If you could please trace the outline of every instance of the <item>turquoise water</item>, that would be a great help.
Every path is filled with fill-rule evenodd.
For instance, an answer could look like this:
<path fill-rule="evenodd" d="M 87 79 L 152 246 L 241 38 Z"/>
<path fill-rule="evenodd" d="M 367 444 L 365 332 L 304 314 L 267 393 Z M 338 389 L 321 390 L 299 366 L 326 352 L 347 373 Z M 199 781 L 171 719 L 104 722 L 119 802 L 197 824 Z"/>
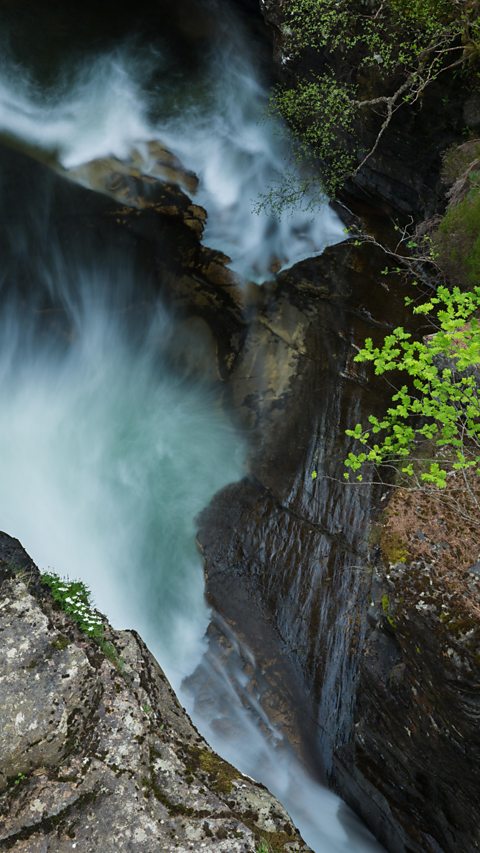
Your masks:
<path fill-rule="evenodd" d="M 140 335 L 133 333 L 122 312 L 131 298 L 135 272 L 122 266 L 105 271 L 70 271 L 57 256 L 50 282 L 69 303 L 74 329 L 70 346 L 47 339 L 13 311 L 5 311 L 0 323 L 0 527 L 20 539 L 39 565 L 83 579 L 90 585 L 97 606 L 108 614 L 115 627 L 137 626 L 177 688 L 202 653 L 202 639 L 209 617 L 203 598 L 203 571 L 195 543 L 195 517 L 219 488 L 243 475 L 243 444 L 219 404 L 217 391 L 200 377 L 190 375 L 185 367 L 175 372 L 165 364 L 173 328 L 172 321 L 159 304 L 150 307 Z"/>

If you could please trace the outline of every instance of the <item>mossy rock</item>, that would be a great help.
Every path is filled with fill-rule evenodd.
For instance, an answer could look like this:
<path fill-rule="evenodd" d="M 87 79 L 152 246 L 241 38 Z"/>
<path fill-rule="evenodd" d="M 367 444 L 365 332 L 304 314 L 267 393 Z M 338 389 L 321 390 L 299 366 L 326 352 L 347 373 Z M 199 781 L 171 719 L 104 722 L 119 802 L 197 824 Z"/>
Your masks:
<path fill-rule="evenodd" d="M 210 788 L 220 794 L 229 794 L 232 789 L 232 783 L 235 779 L 239 779 L 240 775 L 238 770 L 207 748 L 201 748 L 191 746 L 187 747 L 188 757 L 188 764 L 190 771 L 196 774 L 199 770 L 208 775 Z"/>
<path fill-rule="evenodd" d="M 480 158 L 480 140 L 474 139 L 460 145 L 453 145 L 445 152 L 442 158 L 442 169 L 441 174 L 443 182 L 448 185 L 452 185 L 456 181 L 464 176 L 469 169 L 472 163 Z"/>
<path fill-rule="evenodd" d="M 380 539 L 380 548 L 384 559 L 387 564 L 404 563 L 408 562 L 409 558 L 409 553 L 407 545 L 400 535 L 394 531 L 387 529 L 382 532 Z"/>
<path fill-rule="evenodd" d="M 459 285 L 474 286 L 480 281 L 480 172 L 473 172 L 470 177 L 473 187 L 465 198 L 459 203 L 449 209 L 442 220 L 434 239 L 435 248 L 438 254 L 438 260 L 442 269 L 451 282 Z"/>

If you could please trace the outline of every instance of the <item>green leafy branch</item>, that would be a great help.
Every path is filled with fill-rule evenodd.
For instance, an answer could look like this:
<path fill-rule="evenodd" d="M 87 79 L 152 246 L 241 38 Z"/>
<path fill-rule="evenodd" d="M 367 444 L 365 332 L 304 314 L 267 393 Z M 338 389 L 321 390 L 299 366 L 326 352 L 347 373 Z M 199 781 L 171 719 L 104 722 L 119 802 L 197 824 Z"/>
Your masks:
<path fill-rule="evenodd" d="M 415 477 L 422 483 L 444 488 L 449 474 L 470 469 L 480 475 L 480 325 L 477 316 L 480 306 L 480 286 L 466 292 L 441 286 L 433 296 L 413 309 L 414 314 L 426 315 L 433 332 L 422 340 L 417 340 L 402 327 L 396 327 L 378 347 L 369 337 L 355 358 L 356 362 L 371 362 L 376 375 L 393 374 L 391 404 L 381 418 L 369 415 L 367 427 L 359 424 L 345 432 L 360 445 L 359 451 L 350 451 L 344 463 L 348 470 L 343 477 L 348 480 L 352 477 L 361 482 L 363 478 L 362 469 L 367 465 L 391 465 L 407 479 Z M 434 458 L 421 461 L 421 471 L 411 456 L 419 441 L 428 441 L 435 450 Z"/>

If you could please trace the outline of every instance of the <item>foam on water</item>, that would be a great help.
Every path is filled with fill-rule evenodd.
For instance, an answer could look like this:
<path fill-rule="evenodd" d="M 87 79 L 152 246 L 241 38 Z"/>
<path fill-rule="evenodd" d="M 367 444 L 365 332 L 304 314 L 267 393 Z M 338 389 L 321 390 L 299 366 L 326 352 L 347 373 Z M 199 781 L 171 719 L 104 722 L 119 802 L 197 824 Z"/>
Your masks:
<path fill-rule="evenodd" d="M 344 239 L 343 225 L 320 194 L 315 198 L 313 189 L 293 206 L 275 213 L 261 201 L 284 180 L 286 171 L 300 179 L 299 168 L 291 159 L 291 141 L 281 121 L 269 113 L 267 91 L 239 24 L 224 11 L 214 51 L 209 62 L 205 89 L 208 95 L 202 103 L 193 105 L 188 111 L 180 110 L 175 117 L 158 127 L 162 137 L 200 177 L 199 202 L 206 207 L 209 215 L 205 237 L 207 243 L 225 252 L 232 260 L 232 267 L 242 275 L 259 281 L 270 276 L 272 267 L 278 269 L 320 253 L 326 246 Z"/>
<path fill-rule="evenodd" d="M 79 66 L 59 74 L 58 84 L 47 92 L 41 90 L 26 70 L 4 57 L 0 67 L 0 133 L 31 146 L 56 157 L 65 168 L 71 168 L 101 157 L 112 155 L 121 159 L 127 157 L 137 141 L 152 137 L 153 130 L 148 120 L 147 98 L 140 78 L 148 73 L 149 64 L 144 59 L 136 60 L 127 48 L 97 57 L 85 67 Z"/>

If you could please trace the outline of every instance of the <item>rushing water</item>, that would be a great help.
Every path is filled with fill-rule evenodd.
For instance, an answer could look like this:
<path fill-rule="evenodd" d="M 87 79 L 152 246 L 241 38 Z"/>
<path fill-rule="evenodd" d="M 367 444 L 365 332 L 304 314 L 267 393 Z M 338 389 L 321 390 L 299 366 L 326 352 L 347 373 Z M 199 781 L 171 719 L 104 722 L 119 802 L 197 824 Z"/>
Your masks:
<path fill-rule="evenodd" d="M 83 578 L 92 588 L 96 602 L 116 626 L 140 626 L 145 640 L 154 648 L 176 689 L 198 658 L 209 614 L 203 600 L 203 579 L 196 550 L 194 518 L 219 487 L 242 474 L 242 446 L 207 384 L 167 369 L 164 359 L 173 326 L 160 305 L 151 308 L 153 316 L 142 324 L 141 338 L 132 329 L 127 312 L 136 278 L 133 269 L 110 262 L 108 269 L 66 265 L 62 256 L 53 254 L 48 272 L 49 286 L 66 306 L 73 324 L 72 343 L 46 338 L 13 309 L 4 311 L 0 328 L 0 394 L 3 401 L 0 418 L 0 514 L 3 529 L 18 536 L 40 565 Z"/>
<path fill-rule="evenodd" d="M 208 221 L 205 242 L 231 256 L 233 268 L 241 274 L 259 281 L 268 276 L 272 267 L 276 269 L 320 252 L 329 244 L 344 238 L 341 223 L 326 203 L 310 210 L 308 197 L 300 204 L 273 216 L 271 209 L 257 209 L 265 195 L 284 180 L 285 172 L 291 169 L 288 138 L 280 122 L 268 114 L 268 95 L 239 20 L 228 11 L 228 5 L 211 0 L 202 9 L 217 20 L 208 43 L 203 45 L 195 66 L 187 79 L 162 42 L 140 46 L 131 40 L 83 63 L 66 61 L 47 88 L 40 88 L 35 79 L 9 57 L 7 48 L 0 66 L 0 132 L 58 160 L 67 169 L 110 154 L 123 159 L 152 139 L 161 139 L 201 178 L 196 201 L 208 209 Z"/>
<path fill-rule="evenodd" d="M 0 202 L 4 246 L 0 295 L 0 522 L 3 529 L 19 538 L 40 566 L 83 579 L 91 586 L 96 604 L 119 627 L 136 627 L 154 652 L 177 690 L 202 657 L 210 615 L 204 601 L 202 567 L 194 544 L 195 517 L 218 489 L 244 473 L 244 445 L 220 405 L 215 385 L 198 374 L 199 355 L 154 294 L 140 267 L 120 250 L 100 249 L 85 236 L 63 243 L 50 215 L 48 185 L 30 188 L 14 215 Z M 209 209 L 206 242 L 229 253 L 235 270 L 252 277 L 264 277 L 273 263 L 287 264 L 316 252 L 342 235 L 340 225 L 326 204 L 314 215 L 299 209 L 275 221 L 267 212 L 253 213 L 254 202 L 283 172 L 287 146 L 274 119 L 265 118 L 266 90 L 242 34 L 241 24 L 211 0 L 198 4 L 211 21 L 199 45 L 189 32 L 194 62 L 187 82 L 163 39 L 138 42 L 132 39 L 99 52 L 90 45 L 86 60 L 78 44 L 71 61 L 62 56 L 42 74 L 19 60 L 14 38 L 5 37 L 0 76 L 0 132 L 12 143 L 68 169 L 100 156 L 126 157 L 155 137 L 170 146 L 200 178 L 199 201 Z M 230 709 L 230 734 L 220 739 L 205 715 L 200 722 L 217 746 L 238 766 L 265 782 L 282 798 L 317 853 L 373 850 L 375 845 L 336 797 L 311 780 L 267 719 L 261 728 L 239 699 L 241 690 L 219 666 L 215 672 L 217 697 Z M 57 324 L 42 311 L 45 293 L 61 318 Z M 173 356 L 183 344 L 186 355 L 180 363 Z M 8 178 L 0 162 L 0 183 Z"/>

